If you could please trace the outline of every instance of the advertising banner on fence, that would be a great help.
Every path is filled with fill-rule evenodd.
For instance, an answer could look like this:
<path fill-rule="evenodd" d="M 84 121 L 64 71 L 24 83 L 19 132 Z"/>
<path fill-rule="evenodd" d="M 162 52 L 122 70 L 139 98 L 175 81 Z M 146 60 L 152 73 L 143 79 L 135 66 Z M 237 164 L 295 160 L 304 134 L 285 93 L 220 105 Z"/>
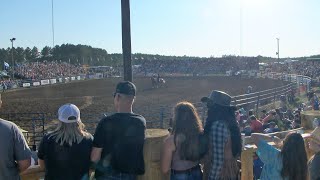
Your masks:
<path fill-rule="evenodd" d="M 100 79 L 103 78 L 103 74 L 101 73 L 96 73 L 96 79 Z"/>
<path fill-rule="evenodd" d="M 46 85 L 50 84 L 50 81 L 48 80 L 41 80 L 41 85 Z"/>
<path fill-rule="evenodd" d="M 63 79 L 62 78 L 58 78 L 58 80 L 61 84 L 63 81 Z"/>
<path fill-rule="evenodd" d="M 71 77 L 71 81 L 74 81 L 75 79 L 75 77 Z"/>
<path fill-rule="evenodd" d="M 25 87 L 30 87 L 31 84 L 29 83 L 23 83 L 22 86 Z"/>
<path fill-rule="evenodd" d="M 81 77 L 79 76 L 77 76 L 77 80 L 81 80 Z"/>
<path fill-rule="evenodd" d="M 57 83 L 56 79 L 50 79 L 50 83 L 52 84 L 56 84 Z"/>
<path fill-rule="evenodd" d="M 88 78 L 90 79 L 94 79 L 95 77 L 95 75 L 89 75 Z"/>
<path fill-rule="evenodd" d="M 33 82 L 33 86 L 39 86 L 40 84 L 40 82 Z"/>

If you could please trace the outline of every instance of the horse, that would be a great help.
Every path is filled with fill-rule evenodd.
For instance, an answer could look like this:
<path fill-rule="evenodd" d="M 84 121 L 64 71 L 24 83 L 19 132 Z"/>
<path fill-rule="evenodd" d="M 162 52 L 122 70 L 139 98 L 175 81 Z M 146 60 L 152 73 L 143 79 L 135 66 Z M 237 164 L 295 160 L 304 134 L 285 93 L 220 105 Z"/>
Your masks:
<path fill-rule="evenodd" d="M 151 76 L 152 88 L 156 88 L 163 87 L 164 86 L 166 82 L 165 79 L 162 78 L 152 77 Z"/>

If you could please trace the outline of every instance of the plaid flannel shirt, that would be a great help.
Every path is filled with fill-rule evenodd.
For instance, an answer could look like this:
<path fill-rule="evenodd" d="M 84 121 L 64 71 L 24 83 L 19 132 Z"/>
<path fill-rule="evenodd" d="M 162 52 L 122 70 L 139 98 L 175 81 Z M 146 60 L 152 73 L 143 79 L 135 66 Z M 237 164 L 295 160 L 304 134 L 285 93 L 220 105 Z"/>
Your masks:
<path fill-rule="evenodd" d="M 227 142 L 230 135 L 229 131 L 226 125 L 221 121 L 216 121 L 212 123 L 212 124 L 210 136 L 210 147 L 212 150 L 211 167 L 209 175 L 209 180 L 217 180 L 221 178 L 222 177 L 219 177 L 224 161 L 224 149 L 225 145 Z"/>

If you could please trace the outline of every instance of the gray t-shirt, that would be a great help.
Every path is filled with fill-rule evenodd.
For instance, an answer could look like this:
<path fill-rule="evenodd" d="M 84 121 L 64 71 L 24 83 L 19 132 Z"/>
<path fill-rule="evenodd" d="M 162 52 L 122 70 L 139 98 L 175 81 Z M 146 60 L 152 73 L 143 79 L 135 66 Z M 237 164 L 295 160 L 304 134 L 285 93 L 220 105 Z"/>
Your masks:
<path fill-rule="evenodd" d="M 18 180 L 20 179 L 18 167 L 17 162 L 18 161 L 29 159 L 31 158 L 31 152 L 24 137 L 22 133 L 19 129 L 14 123 L 1 119 L 0 120 L 0 179 L 11 180 Z"/>

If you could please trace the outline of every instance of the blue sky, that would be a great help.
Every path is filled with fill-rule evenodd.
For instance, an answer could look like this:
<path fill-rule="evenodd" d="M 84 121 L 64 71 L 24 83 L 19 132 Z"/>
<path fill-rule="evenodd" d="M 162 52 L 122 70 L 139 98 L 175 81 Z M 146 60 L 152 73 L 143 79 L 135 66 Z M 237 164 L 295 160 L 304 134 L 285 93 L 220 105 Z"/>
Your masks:
<path fill-rule="evenodd" d="M 276 37 L 280 37 L 280 57 L 293 57 L 320 54 L 320 14 L 319 10 L 320 0 L 196 0 L 131 0 L 131 22 L 132 52 L 153 54 L 203 56 L 240 55 L 255 56 L 259 55 L 276 57 L 277 45 Z M 110 53 L 121 53 L 121 0 L 54 0 L 55 45 L 60 45 L 64 43 L 83 44 L 106 49 Z M 41 48 L 47 45 L 52 47 L 51 14 L 51 0 L 0 0 L 0 48 L 5 48 L 11 45 L 9 38 L 16 37 L 15 46 L 30 47 L 36 46 Z"/>

